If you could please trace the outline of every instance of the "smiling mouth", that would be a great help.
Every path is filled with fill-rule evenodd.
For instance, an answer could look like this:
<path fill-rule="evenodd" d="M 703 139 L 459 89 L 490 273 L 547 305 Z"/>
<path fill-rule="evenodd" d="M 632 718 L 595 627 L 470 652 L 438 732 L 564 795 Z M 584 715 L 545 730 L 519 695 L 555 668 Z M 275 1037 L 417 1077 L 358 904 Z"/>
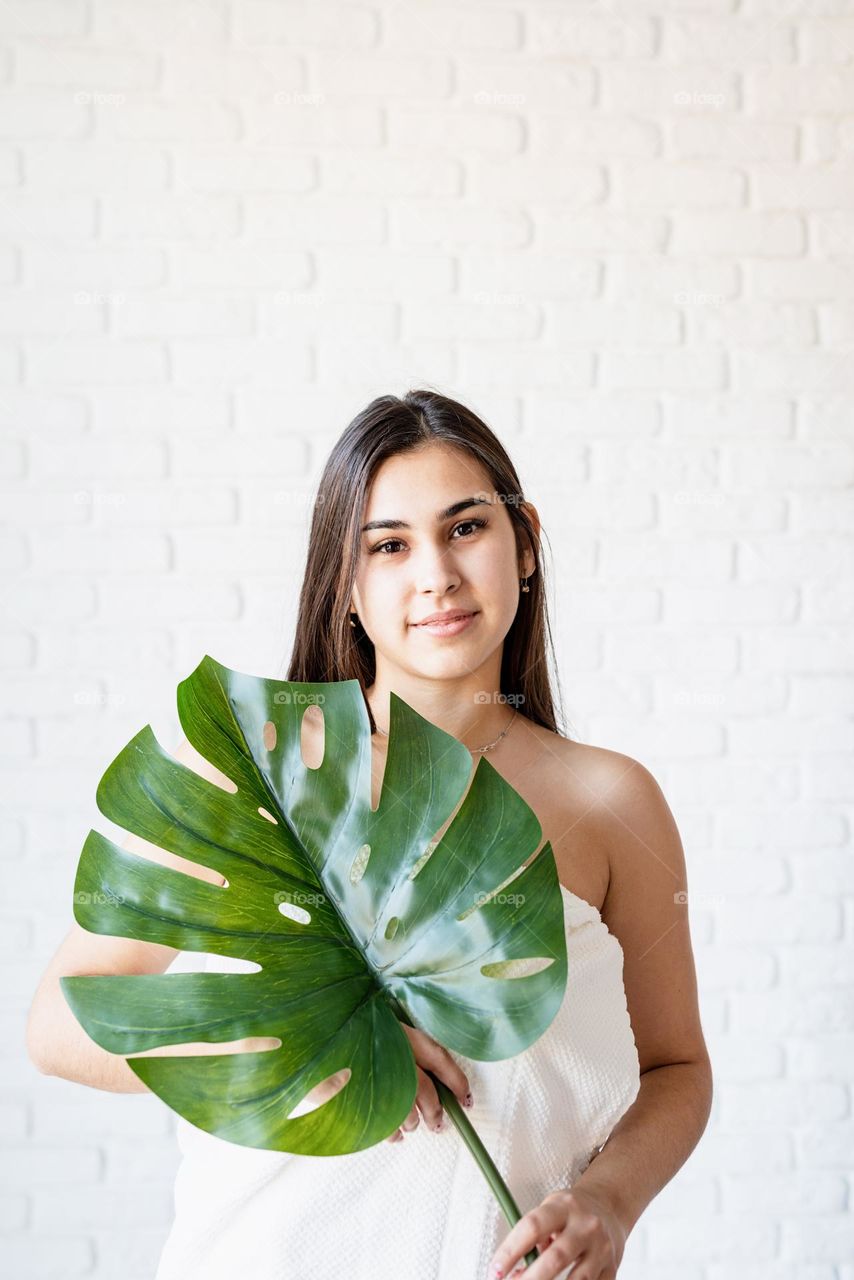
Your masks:
<path fill-rule="evenodd" d="M 474 616 L 474 611 L 460 611 L 437 616 L 419 623 L 411 624 L 414 626 L 428 626 L 443 625 L 466 618 Z"/>
<path fill-rule="evenodd" d="M 423 630 L 434 637 L 450 637 L 465 631 L 477 618 L 479 611 L 471 611 L 469 612 L 459 612 L 428 621 L 412 624 L 413 629 Z"/>

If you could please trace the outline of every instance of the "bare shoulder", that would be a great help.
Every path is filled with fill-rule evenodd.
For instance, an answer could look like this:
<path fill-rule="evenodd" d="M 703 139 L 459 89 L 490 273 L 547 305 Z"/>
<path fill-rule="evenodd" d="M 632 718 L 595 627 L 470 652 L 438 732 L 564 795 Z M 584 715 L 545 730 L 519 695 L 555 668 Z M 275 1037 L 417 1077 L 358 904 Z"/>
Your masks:
<path fill-rule="evenodd" d="M 544 840 L 548 841 L 554 854 L 561 883 L 570 891 L 601 910 L 610 884 L 610 867 L 613 826 L 612 814 L 614 790 L 631 762 L 616 753 L 569 739 L 542 726 L 527 724 L 524 741 L 521 734 L 517 742 L 518 757 L 510 765 L 505 775 L 534 810 L 539 818 Z"/>
<path fill-rule="evenodd" d="M 586 801 L 586 806 L 606 817 L 614 806 L 625 802 L 627 797 L 639 786 L 643 786 L 643 775 L 654 782 L 652 777 L 640 762 L 622 753 L 567 738 L 542 726 L 531 726 L 539 743 L 539 764 L 548 774 L 551 782 L 558 785 L 561 792 L 570 794 L 579 802 Z"/>
<path fill-rule="evenodd" d="M 699 1014 L 696 977 L 688 916 L 688 889 L 685 852 L 673 813 L 653 772 L 641 762 L 623 753 L 562 739 L 554 748 L 571 772 L 574 786 L 587 797 L 591 844 L 608 863 L 607 887 L 600 914 L 608 930 L 620 942 L 623 953 L 625 990 L 642 1072 L 656 1066 L 679 1062 L 709 1062 Z"/>
<path fill-rule="evenodd" d="M 638 862 L 637 855 L 644 850 L 647 857 L 654 857 L 653 849 L 662 848 L 662 861 L 668 864 L 670 875 L 678 875 L 684 871 L 681 846 L 672 813 L 660 786 L 650 769 L 640 761 L 622 752 L 575 741 L 551 734 L 555 756 L 555 780 L 562 776 L 589 817 L 594 820 L 601 839 L 602 848 L 607 851 L 613 884 L 617 860 Z"/>

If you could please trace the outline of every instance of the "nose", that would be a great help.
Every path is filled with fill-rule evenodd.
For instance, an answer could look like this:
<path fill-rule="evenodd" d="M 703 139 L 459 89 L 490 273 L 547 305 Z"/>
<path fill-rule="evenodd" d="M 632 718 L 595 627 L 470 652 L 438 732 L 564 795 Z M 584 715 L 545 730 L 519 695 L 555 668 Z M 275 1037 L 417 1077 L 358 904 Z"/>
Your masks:
<path fill-rule="evenodd" d="M 418 594 L 432 594 L 438 596 L 454 591 L 459 586 L 460 576 L 454 565 L 453 557 L 447 549 L 425 548 L 422 552 L 417 565 L 415 587 Z"/>

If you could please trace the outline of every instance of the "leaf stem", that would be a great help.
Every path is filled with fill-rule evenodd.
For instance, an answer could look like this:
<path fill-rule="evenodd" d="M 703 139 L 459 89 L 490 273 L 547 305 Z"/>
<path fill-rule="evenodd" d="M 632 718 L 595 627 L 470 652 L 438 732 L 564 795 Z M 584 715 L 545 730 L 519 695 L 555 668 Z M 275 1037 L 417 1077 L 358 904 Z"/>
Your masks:
<path fill-rule="evenodd" d="M 488 1184 L 508 1224 L 512 1228 L 522 1216 L 517 1204 L 498 1169 L 454 1093 L 431 1070 L 425 1071 L 434 1084 L 443 1107 L 450 1117 Z M 416 1026 L 395 997 L 388 997 L 399 1019 L 410 1026 Z M 530 1266 L 539 1256 L 533 1248 L 525 1256 L 525 1261 Z"/>

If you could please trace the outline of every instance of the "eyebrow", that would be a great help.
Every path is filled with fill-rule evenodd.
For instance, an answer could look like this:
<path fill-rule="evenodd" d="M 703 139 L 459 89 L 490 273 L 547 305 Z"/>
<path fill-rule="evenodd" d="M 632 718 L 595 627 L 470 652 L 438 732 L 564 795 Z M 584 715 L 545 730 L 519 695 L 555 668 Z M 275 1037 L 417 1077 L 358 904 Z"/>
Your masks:
<path fill-rule="evenodd" d="M 488 500 L 471 496 L 461 500 L 436 514 L 436 522 L 441 522 L 452 517 L 460 512 L 473 506 L 494 505 Z M 410 529 L 410 525 L 404 521 L 397 519 L 377 519 L 369 522 L 362 527 L 361 532 L 363 533 L 376 529 Z"/>

